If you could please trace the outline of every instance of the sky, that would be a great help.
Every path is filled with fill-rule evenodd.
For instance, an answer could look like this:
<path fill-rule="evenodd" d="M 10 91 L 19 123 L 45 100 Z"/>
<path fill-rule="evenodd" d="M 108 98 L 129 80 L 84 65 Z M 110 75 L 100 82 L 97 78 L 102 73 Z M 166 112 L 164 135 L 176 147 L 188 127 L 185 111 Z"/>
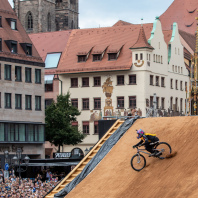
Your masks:
<path fill-rule="evenodd" d="M 164 13 L 174 0 L 79 0 L 79 28 L 87 28 L 108 27 L 114 25 L 117 21 L 121 20 L 135 24 L 139 24 L 142 23 L 142 17 L 143 19 L 143 23 L 153 23 L 156 16 L 159 16 Z M 13 0 L 8 0 L 13 6 Z"/>

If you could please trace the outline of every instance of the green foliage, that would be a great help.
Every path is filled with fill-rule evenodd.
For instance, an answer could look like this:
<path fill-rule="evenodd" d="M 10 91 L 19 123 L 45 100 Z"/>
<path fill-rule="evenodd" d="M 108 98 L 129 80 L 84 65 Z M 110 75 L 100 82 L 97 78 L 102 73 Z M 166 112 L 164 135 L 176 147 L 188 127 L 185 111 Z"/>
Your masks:
<path fill-rule="evenodd" d="M 70 145 L 74 145 L 80 143 L 84 139 L 85 135 L 78 131 L 78 128 L 71 125 L 71 122 L 76 121 L 76 116 L 80 115 L 80 114 L 79 110 L 71 105 L 70 96 L 69 92 L 65 95 L 61 95 L 57 96 L 57 103 L 53 102 L 50 106 L 47 107 L 45 112 L 46 118 L 45 116 L 46 128 L 46 140 L 52 143 L 56 146 L 59 146 L 59 150 L 61 145 L 62 146 L 64 145 L 62 144 Z"/>

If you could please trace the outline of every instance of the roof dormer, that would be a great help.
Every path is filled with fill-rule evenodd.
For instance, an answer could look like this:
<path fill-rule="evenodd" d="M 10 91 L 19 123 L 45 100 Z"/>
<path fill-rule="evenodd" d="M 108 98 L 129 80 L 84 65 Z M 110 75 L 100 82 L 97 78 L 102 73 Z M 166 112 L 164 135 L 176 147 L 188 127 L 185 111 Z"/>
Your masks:
<path fill-rule="evenodd" d="M 94 46 L 82 46 L 80 50 L 79 48 L 78 54 L 77 52 L 78 62 L 86 62 L 86 61 L 88 58 L 91 51 L 93 47 Z"/>
<path fill-rule="evenodd" d="M 97 46 L 95 46 L 92 51 L 93 61 L 93 62 L 100 61 L 101 61 L 104 55 L 107 48 L 107 45 L 101 45 L 103 46 L 99 45 Z"/>
<path fill-rule="evenodd" d="M 5 40 L 5 42 L 7 46 L 11 52 L 12 53 L 17 53 L 17 41 L 11 40 Z"/>
<path fill-rule="evenodd" d="M 17 30 L 17 20 L 12 18 L 6 18 L 6 19 L 12 30 Z"/>
<path fill-rule="evenodd" d="M 121 51 L 121 50 L 124 45 L 122 44 L 118 44 L 116 45 L 110 45 L 108 48 L 107 52 L 108 56 L 108 60 L 110 61 L 113 60 L 117 60 Z"/>
<path fill-rule="evenodd" d="M 32 44 L 26 43 L 20 43 L 21 46 L 26 54 L 27 55 L 32 56 Z"/>

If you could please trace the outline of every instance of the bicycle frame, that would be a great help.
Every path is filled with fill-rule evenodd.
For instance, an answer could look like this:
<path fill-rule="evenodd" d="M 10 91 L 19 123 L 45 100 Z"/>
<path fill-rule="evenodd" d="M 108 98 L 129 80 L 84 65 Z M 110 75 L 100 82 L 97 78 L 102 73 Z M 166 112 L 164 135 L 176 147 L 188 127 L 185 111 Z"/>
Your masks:
<path fill-rule="evenodd" d="M 139 156 L 140 152 L 143 153 L 150 155 L 150 153 L 145 151 L 147 149 L 140 149 L 137 147 L 136 146 L 137 150 L 137 153 Z"/>

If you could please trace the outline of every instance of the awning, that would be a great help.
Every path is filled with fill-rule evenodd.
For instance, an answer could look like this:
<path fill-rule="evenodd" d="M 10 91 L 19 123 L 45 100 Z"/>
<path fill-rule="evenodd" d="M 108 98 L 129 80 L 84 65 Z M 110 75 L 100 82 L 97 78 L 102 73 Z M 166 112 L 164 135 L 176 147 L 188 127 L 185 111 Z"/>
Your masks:
<path fill-rule="evenodd" d="M 45 84 L 52 84 L 53 82 L 54 75 L 45 75 Z"/>

